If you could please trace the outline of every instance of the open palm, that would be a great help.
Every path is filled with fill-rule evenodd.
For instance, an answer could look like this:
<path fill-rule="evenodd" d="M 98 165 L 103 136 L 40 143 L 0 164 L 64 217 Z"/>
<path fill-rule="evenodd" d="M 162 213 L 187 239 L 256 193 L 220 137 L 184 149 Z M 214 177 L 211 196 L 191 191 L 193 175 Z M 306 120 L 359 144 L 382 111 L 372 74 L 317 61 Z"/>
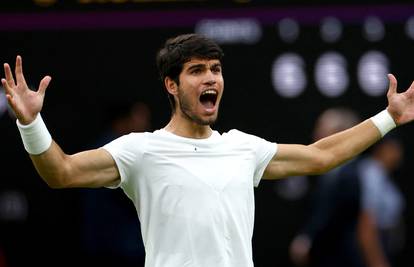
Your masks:
<path fill-rule="evenodd" d="M 42 108 L 46 89 L 51 79 L 51 76 L 45 76 L 40 83 L 37 91 L 30 90 L 24 78 L 22 64 L 22 58 L 18 56 L 16 57 L 15 74 L 16 81 L 15 81 L 9 64 L 5 63 L 4 65 L 5 79 L 1 79 L 2 84 L 5 89 L 7 99 L 16 116 L 20 123 L 27 124 L 34 120 Z"/>
<path fill-rule="evenodd" d="M 389 74 L 388 77 L 390 81 L 389 89 L 387 94 L 388 102 L 388 110 L 391 115 L 398 126 L 399 125 L 404 124 L 414 120 L 414 81 L 411 85 L 406 91 L 401 93 L 397 93 L 397 81 L 395 77 L 391 74 Z"/>

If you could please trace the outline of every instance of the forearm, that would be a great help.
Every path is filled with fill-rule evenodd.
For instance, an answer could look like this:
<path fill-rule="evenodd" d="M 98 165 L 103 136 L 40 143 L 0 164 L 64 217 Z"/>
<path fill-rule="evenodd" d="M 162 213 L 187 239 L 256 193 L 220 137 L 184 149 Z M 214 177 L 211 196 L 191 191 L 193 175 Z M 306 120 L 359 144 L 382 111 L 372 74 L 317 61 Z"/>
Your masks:
<path fill-rule="evenodd" d="M 346 130 L 324 138 L 308 146 L 300 145 L 278 144 L 278 151 L 266 168 L 263 179 L 275 179 L 297 175 L 312 175 L 324 173 L 336 167 L 359 154 L 376 142 L 391 129 L 395 127 L 395 123 L 393 119 L 387 111 L 383 111 L 359 124 Z"/>
<path fill-rule="evenodd" d="M 50 134 L 39 112 L 32 121 L 26 124 L 22 124 L 20 120 L 16 121 L 25 149 L 29 154 L 36 169 L 39 174 L 50 187 L 59 187 L 61 183 L 62 175 L 64 172 L 64 166 L 63 164 L 66 156 L 56 143 L 52 139 Z"/>
<path fill-rule="evenodd" d="M 115 185 L 119 180 L 119 173 L 114 161 L 110 154 L 103 149 L 96 149 L 82 152 L 71 155 L 65 154 L 62 150 L 51 138 L 49 132 L 40 117 L 28 125 L 22 125 L 18 123 L 19 128 L 25 148 L 29 154 L 34 165 L 37 171 L 42 178 L 49 186 L 54 188 L 73 187 L 97 187 Z"/>
<path fill-rule="evenodd" d="M 57 188 L 64 187 L 67 172 L 67 165 L 68 157 L 53 140 L 48 150 L 38 155 L 29 154 L 32 161 L 38 173 L 42 178 L 49 186 L 53 188 Z"/>
<path fill-rule="evenodd" d="M 325 172 L 333 168 L 354 157 L 365 150 L 381 138 L 381 133 L 371 120 L 373 119 L 368 119 L 363 122 L 351 128 L 322 139 L 310 145 L 316 148 L 326 155 L 326 164 L 321 172 Z"/>

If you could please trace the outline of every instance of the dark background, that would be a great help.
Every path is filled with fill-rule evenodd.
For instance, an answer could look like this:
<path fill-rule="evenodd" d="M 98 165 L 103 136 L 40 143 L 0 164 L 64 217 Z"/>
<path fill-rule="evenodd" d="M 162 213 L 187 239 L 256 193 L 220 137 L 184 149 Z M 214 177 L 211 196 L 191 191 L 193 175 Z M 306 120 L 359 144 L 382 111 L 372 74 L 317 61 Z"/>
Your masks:
<path fill-rule="evenodd" d="M 42 115 L 53 137 L 66 153 L 74 153 L 91 146 L 105 127 L 105 111 L 112 105 L 140 99 L 148 103 L 152 112 L 152 124 L 155 129 L 163 127 L 170 117 L 169 103 L 158 79 L 155 63 L 155 54 L 167 37 L 182 33 L 193 32 L 195 23 L 204 18 L 225 18 L 252 17 L 259 21 L 263 30 L 262 36 L 256 44 L 222 44 L 225 54 L 224 64 L 225 90 L 219 119 L 215 127 L 219 132 L 235 128 L 280 143 L 309 143 L 315 118 L 326 108 L 339 105 L 356 109 L 364 119 L 374 115 L 386 106 L 386 96 L 369 97 L 359 87 L 356 74 L 357 62 L 363 53 L 372 49 L 383 51 L 389 58 L 391 71 L 399 79 L 399 89 L 406 89 L 412 81 L 413 43 L 404 33 L 405 22 L 414 11 L 414 6 L 397 4 L 391 5 L 373 6 L 368 2 L 358 5 L 327 5 L 322 1 L 310 7 L 303 2 L 282 1 L 277 5 L 263 1 L 229 2 L 200 1 L 175 3 L 136 3 L 132 1 L 122 4 L 81 4 L 76 1 L 56 1 L 47 5 L 40 5 L 35 1 L 10 1 L 0 3 L 0 61 L 14 64 L 16 54 L 22 55 L 26 80 L 35 89 L 43 75 L 51 75 L 53 79 L 48 89 Z M 80 189 L 49 189 L 36 173 L 23 147 L 13 118 L 6 112 L 0 115 L 1 157 L 0 196 L 13 192 L 18 194 L 23 205 L 23 215 L 0 220 L 0 244 L 10 266 L 27 266 L 27 263 L 51 266 L 81 265 L 80 230 L 82 223 Z M 292 266 L 288 259 L 287 251 L 289 243 L 302 224 L 306 214 L 309 194 L 295 200 L 283 199 L 276 191 L 281 182 L 262 181 L 256 192 L 256 218 L 253 242 L 255 266 Z M 405 212 L 406 242 L 398 266 L 412 266 L 414 214 L 411 177 L 413 170 L 414 125 L 406 125 L 396 130 L 403 140 L 406 149 L 404 164 L 396 174 L 397 183 L 406 197 L 407 205 Z M 279 96 L 273 89 L 270 72 L 274 60 L 283 52 L 294 52 L 303 57 L 308 81 L 305 91 L 298 97 L 289 99 Z M 317 90 L 313 76 L 314 66 L 319 54 L 331 50 L 339 52 L 348 60 L 347 69 L 350 81 L 345 94 L 335 98 L 327 98 Z M 344 36 L 334 44 L 324 43 L 319 36 L 319 21 L 329 14 L 343 20 Z M 379 42 L 367 42 L 362 35 L 362 20 L 370 14 L 382 18 L 386 28 L 385 38 Z M 278 36 L 275 24 L 286 16 L 297 18 L 301 27 L 299 38 L 292 44 L 284 43 Z M 13 202 L 3 207 L 3 215 L 13 209 Z M 132 16 L 132 20 L 122 20 L 123 15 Z M 311 176 L 309 193 L 314 182 Z"/>

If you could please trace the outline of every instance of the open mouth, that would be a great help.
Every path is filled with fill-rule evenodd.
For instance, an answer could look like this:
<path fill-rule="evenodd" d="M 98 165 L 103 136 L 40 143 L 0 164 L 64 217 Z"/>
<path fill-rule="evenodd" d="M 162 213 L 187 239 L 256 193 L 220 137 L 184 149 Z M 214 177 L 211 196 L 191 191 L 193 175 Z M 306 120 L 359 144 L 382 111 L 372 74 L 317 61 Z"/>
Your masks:
<path fill-rule="evenodd" d="M 201 103 L 204 107 L 209 109 L 214 107 L 216 103 L 218 95 L 217 91 L 212 89 L 210 89 L 203 92 L 202 93 L 199 99 Z"/>

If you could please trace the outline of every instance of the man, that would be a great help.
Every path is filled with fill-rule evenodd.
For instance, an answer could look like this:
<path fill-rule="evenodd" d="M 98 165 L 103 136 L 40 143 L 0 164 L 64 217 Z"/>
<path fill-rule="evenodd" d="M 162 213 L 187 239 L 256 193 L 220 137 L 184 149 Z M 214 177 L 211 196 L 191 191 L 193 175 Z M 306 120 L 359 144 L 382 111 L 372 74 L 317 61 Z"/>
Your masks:
<path fill-rule="evenodd" d="M 357 166 L 357 176 L 360 180 L 362 197 L 361 203 L 363 211 L 359 217 L 359 226 L 358 231 L 361 247 L 366 255 L 367 266 L 393 266 L 396 262 L 404 244 L 404 233 L 403 213 L 405 205 L 405 200 L 403 194 L 393 181 L 393 174 L 400 166 L 403 159 L 404 149 L 402 144 L 397 136 L 392 134 L 387 136 L 371 148 L 368 156 L 361 160 Z M 381 257 L 383 262 L 389 263 L 381 265 Z"/>
<path fill-rule="evenodd" d="M 333 266 L 338 267 L 369 267 L 380 266 L 385 267 L 390 266 L 386 258 L 377 233 L 377 228 L 371 220 L 371 214 L 366 212 L 362 199 L 367 196 L 372 200 L 374 194 L 375 201 L 379 201 L 384 205 L 384 199 L 388 199 L 384 191 L 373 194 L 372 189 L 365 193 L 362 186 L 368 177 L 361 177 L 359 170 L 365 170 L 365 163 L 362 167 L 358 158 L 319 177 L 318 182 L 311 209 L 310 215 L 299 235 L 295 237 L 290 247 L 291 260 L 298 266 L 323 267 Z M 315 141 L 356 125 L 360 120 L 355 112 L 346 108 L 329 108 L 318 117 L 315 127 L 313 137 Z M 381 178 L 376 175 L 371 180 L 377 185 Z M 388 134 L 380 143 L 389 137 Z M 381 209 L 388 209 L 382 205 Z"/>
<path fill-rule="evenodd" d="M 384 134 L 397 125 L 409 122 L 414 118 L 414 84 L 404 93 L 398 95 L 396 78 L 390 74 L 389 104 L 386 110 L 352 128 L 309 145 L 292 145 L 271 143 L 260 138 L 234 130 L 220 135 L 209 126 L 216 120 L 224 86 L 221 62 L 223 54 L 221 48 L 214 42 L 200 35 L 188 34 L 169 39 L 158 53 L 157 62 L 163 82 L 172 102 L 173 110 L 170 121 L 164 128 L 152 133 L 133 133 L 117 139 L 101 148 L 70 155 L 65 154 L 51 138 L 39 114 L 41 110 L 46 89 L 51 79 L 48 75 L 42 79 L 37 92 L 29 90 L 24 79 L 21 57 L 17 55 L 14 80 L 9 64 L 4 64 L 5 78 L 1 81 L 6 90 L 7 98 L 17 117 L 17 123 L 25 146 L 38 172 L 49 186 L 55 188 L 78 187 L 121 187 L 135 205 L 140 220 L 143 239 L 146 250 L 146 266 L 207 266 L 232 266 L 236 267 L 253 266 L 251 242 L 254 216 L 254 201 L 253 186 L 257 186 L 262 176 L 267 179 L 275 179 L 295 175 L 305 175 L 325 172 L 353 157 L 381 138 Z"/>

